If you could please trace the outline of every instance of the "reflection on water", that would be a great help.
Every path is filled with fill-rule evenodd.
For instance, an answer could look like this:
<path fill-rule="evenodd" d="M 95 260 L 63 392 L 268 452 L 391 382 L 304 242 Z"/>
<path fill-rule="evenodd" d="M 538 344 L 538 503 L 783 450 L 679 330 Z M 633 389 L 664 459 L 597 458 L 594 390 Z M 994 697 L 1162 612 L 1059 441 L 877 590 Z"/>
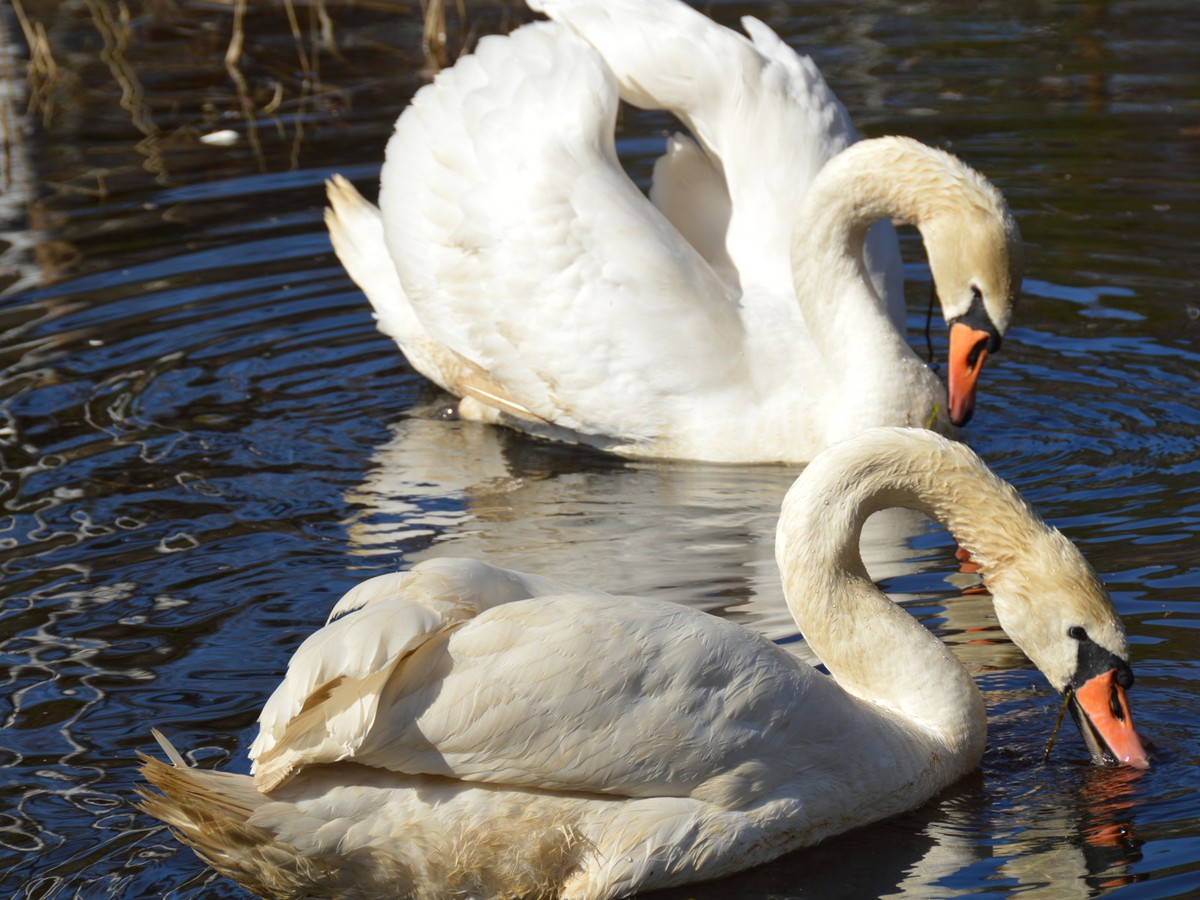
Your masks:
<path fill-rule="evenodd" d="M 332 258 L 320 221 L 323 178 L 337 169 L 370 193 L 394 115 L 424 76 L 416 5 L 298 3 L 298 39 L 282 6 L 252 3 L 236 79 L 224 66 L 233 5 L 22 1 L 22 9 L 43 24 L 60 76 L 32 85 L 54 113 L 20 119 L 31 96 L 14 60 L 15 4 L 0 4 L 0 483 L 0 767 L 0 880 L 14 897 L 245 897 L 130 806 L 138 751 L 152 750 L 149 727 L 162 727 L 201 764 L 243 767 L 255 717 L 294 648 L 352 583 L 435 554 L 465 554 L 591 584 L 696 604 L 787 641 L 792 635 L 772 561 L 772 528 L 792 471 L 625 462 L 434 416 L 437 400 L 372 325 L 366 303 Z M 1029 278 L 1013 332 L 988 373 L 969 440 L 1083 548 L 1112 590 L 1133 642 L 1138 726 L 1159 745 L 1158 766 L 1144 773 L 1096 770 L 1068 727 L 1046 763 L 1039 761 L 1059 708 L 1056 697 L 1002 633 L 947 537 L 912 516 L 872 520 L 866 554 L 874 575 L 976 672 L 989 703 L 991 739 L 982 769 L 920 810 L 679 897 L 1189 896 L 1200 882 L 1197 568 L 1200 407 L 1195 235 L 1200 227 L 1195 49 L 1200 23 L 1187 3 L 1104 3 L 970 6 L 930 3 L 711 3 L 723 22 L 751 12 L 815 56 L 866 134 L 905 133 L 958 152 L 1006 191 L 1029 247 Z M 627 114 L 619 146 L 640 179 L 662 146 L 664 120 Z M 97 21 L 121 41 L 141 91 L 141 114 L 122 106 L 123 87 Z M 911 332 L 918 341 L 929 276 L 910 234 Z M 507 29 L 518 4 L 469 3 L 480 31 Z M 222 129 L 235 135 L 228 145 L 199 140 Z"/>
<path fill-rule="evenodd" d="M 1111 889 L 1137 881 L 1129 869 L 1142 858 L 1134 823 L 1135 783 L 1139 773 L 1126 769 L 1090 771 L 1082 785 L 1078 809 L 1066 811 L 1059 807 L 1037 809 L 1028 826 L 1005 845 L 1015 851 L 1000 871 L 1020 883 L 1033 886 L 1037 896 L 1090 897 L 1099 889 Z M 1070 839 L 1064 844 L 1064 834 Z"/>
<path fill-rule="evenodd" d="M 416 415 L 402 420 L 394 427 L 392 439 L 374 454 L 368 478 L 346 498 L 359 508 L 347 524 L 352 548 L 364 556 L 412 562 L 432 556 L 469 556 L 587 586 L 685 603 L 738 620 L 778 640 L 792 641 L 797 631 L 784 605 L 774 554 L 775 527 L 783 495 L 795 479 L 795 472 L 781 467 L 729 467 L 631 462 L 520 440 L 498 429 Z M 878 580 L 919 572 L 943 560 L 911 560 L 907 541 L 929 527 L 923 516 L 902 509 L 873 515 L 865 528 L 862 549 L 871 574 Z"/>
<path fill-rule="evenodd" d="M 785 467 L 736 467 L 627 461 L 519 438 L 503 430 L 443 418 L 437 405 L 419 406 L 393 426 L 391 439 L 373 453 L 365 481 L 345 494 L 354 513 L 345 521 L 351 548 L 366 571 L 410 565 L 433 556 L 466 556 L 606 590 L 680 602 L 733 619 L 766 635 L 814 663 L 784 603 L 773 547 L 779 506 L 796 473 Z M 929 534 L 935 526 L 919 513 L 899 509 L 883 511 L 866 520 L 860 548 L 871 577 L 942 635 L 972 672 L 1015 664 L 1022 658 L 998 626 L 989 596 L 975 590 L 980 580 L 955 561 L 948 537 L 931 536 L 940 544 L 922 553 L 909 549 L 916 537 Z"/>
<path fill-rule="evenodd" d="M 1020 810 L 998 810 L 979 799 L 988 792 L 985 778 L 971 776 L 922 809 L 880 825 L 833 839 L 818 847 L 794 853 L 772 865 L 741 876 L 683 890 L 662 892 L 655 897 L 708 900 L 733 896 L 751 898 L 905 897 L 910 898 L 1020 895 L 1038 898 L 1083 898 L 1097 896 L 1142 879 L 1130 870 L 1142 857 L 1140 840 L 1134 835 L 1132 810 L 1137 800 L 1137 771 L 1088 769 L 1080 770 L 1069 791 L 1054 790 L 1040 797 L 1028 797 Z"/>

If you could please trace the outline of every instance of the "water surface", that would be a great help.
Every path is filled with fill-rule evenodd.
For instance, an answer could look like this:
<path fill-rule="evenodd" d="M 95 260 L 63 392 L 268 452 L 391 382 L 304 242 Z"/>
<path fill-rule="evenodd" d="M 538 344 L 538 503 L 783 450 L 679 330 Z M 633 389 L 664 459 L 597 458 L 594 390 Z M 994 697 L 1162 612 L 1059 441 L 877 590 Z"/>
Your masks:
<path fill-rule="evenodd" d="M 132 807 L 138 752 L 154 752 L 148 729 L 160 727 L 197 762 L 244 771 L 256 715 L 297 644 L 356 581 L 438 554 L 462 553 L 608 587 L 686 602 L 759 628 L 803 653 L 783 612 L 770 550 L 778 500 L 795 473 L 784 469 L 627 462 L 436 416 L 443 401 L 374 329 L 367 305 L 333 258 L 321 224 L 322 180 L 339 170 L 370 195 L 393 119 L 424 78 L 417 4 L 297 4 L 298 45 L 283 6 L 252 9 L 238 68 L 223 66 L 233 13 L 219 4 L 129 4 L 125 21 L 114 4 L 25 2 L 22 9 L 43 25 L 59 74 L 25 79 L 15 10 L 4 5 L 6 152 L 0 164 L 0 574 L 0 717 L 0 878 L 14 897 L 246 897 Z M 679 897 L 1186 897 L 1200 890 L 1198 567 L 1200 235 L 1200 21 L 1189 2 L 930 3 L 711 3 L 723 23 L 753 13 L 817 60 L 864 134 L 904 133 L 955 152 L 992 178 L 1010 200 L 1028 246 L 1026 293 L 1002 354 L 989 363 L 968 441 L 1081 546 L 1111 589 L 1133 643 L 1135 716 L 1160 753 L 1149 773 L 1095 769 L 1076 734 L 1064 732 L 1048 762 L 1039 761 L 1058 709 L 1054 692 L 997 628 L 990 606 L 958 569 L 949 537 L 910 519 L 876 524 L 872 572 L 975 671 L 990 705 L 990 741 L 982 770 L 917 811 L 727 880 L 678 892 Z M 643 182 L 669 124 L 657 115 L 623 115 L 619 148 Z M 920 345 L 929 283 L 918 240 L 906 235 L 912 336 Z M 514 6 L 471 4 L 474 32 L 506 30 L 524 14 Z"/>

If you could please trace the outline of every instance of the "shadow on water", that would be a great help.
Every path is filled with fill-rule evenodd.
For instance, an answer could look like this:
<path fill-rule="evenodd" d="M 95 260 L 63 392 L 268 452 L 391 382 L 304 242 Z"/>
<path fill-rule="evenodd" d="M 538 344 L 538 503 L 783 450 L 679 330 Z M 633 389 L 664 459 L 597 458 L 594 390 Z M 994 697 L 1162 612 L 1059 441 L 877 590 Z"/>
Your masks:
<path fill-rule="evenodd" d="M 248 4 L 236 65 L 226 66 L 237 4 L 24 0 L 0 7 L 0 137 L 0 576 L 0 718 L 0 874 L 14 897 L 245 897 L 128 805 L 152 725 L 165 730 L 197 762 L 243 770 L 256 715 L 295 647 L 354 582 L 438 554 L 467 554 L 598 585 L 691 603 L 758 628 L 804 653 L 782 608 L 772 558 L 772 526 L 792 471 L 622 462 L 431 415 L 439 400 L 373 326 L 365 303 L 332 256 L 321 222 L 323 179 L 339 170 L 371 194 L 393 118 L 427 76 L 419 3 Z M 919 810 L 737 876 L 666 897 L 1188 896 L 1200 888 L 1196 689 L 1200 426 L 1196 233 L 1200 232 L 1200 89 L 1193 60 L 1200 24 L 1188 3 L 951 4 L 919 3 L 710 4 L 722 23 L 755 14 L 817 60 L 864 134 L 905 133 L 959 153 L 1007 194 L 1028 245 L 1028 279 L 1015 326 L 986 378 L 969 441 L 1082 547 L 1113 592 L 1133 642 L 1138 726 L 1159 744 L 1159 766 L 1139 776 L 1091 768 L 1078 737 L 1064 733 L 1047 764 L 1039 761 L 1058 709 L 1054 694 L 1002 632 L 944 534 L 913 520 L 875 523 L 872 573 L 975 671 L 990 706 L 991 745 L 981 771 Z M 663 144 L 664 119 L 625 112 L 618 146 L 642 184 Z M 517 3 L 470 2 L 468 36 L 451 13 L 450 46 L 527 18 Z M 916 236 L 906 234 L 912 338 L 919 343 L 929 278 Z"/>

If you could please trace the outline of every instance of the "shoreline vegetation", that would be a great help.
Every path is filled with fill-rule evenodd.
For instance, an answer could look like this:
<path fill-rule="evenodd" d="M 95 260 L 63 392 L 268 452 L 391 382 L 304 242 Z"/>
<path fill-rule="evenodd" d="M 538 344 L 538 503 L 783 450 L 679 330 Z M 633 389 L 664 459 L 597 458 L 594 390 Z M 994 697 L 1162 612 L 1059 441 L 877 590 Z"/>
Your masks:
<path fill-rule="evenodd" d="M 11 45 L 0 77 L 9 85 L 0 114 L 0 141 L 6 149 L 18 142 L 18 132 L 32 128 L 53 129 L 79 105 L 78 94 L 104 92 L 132 129 L 142 166 L 161 185 L 172 183 L 167 151 L 182 142 L 226 146 L 245 143 L 259 172 L 280 168 L 264 147 L 266 131 L 290 142 L 286 167 L 298 169 L 306 124 L 315 113 L 352 105 L 354 99 L 337 76 L 359 53 L 395 56 L 397 78 L 427 80 L 473 47 L 480 34 L 510 29 L 530 14 L 519 0 L 291 0 L 69 0 L 11 0 L 12 16 L 0 17 L 5 42 Z M 404 46 L 370 37 L 372 21 L 416 32 Z M 191 97 L 171 85 L 176 79 L 203 83 L 203 104 L 187 108 Z M 92 185 L 72 187 L 104 200 L 110 189 L 99 174 Z"/>

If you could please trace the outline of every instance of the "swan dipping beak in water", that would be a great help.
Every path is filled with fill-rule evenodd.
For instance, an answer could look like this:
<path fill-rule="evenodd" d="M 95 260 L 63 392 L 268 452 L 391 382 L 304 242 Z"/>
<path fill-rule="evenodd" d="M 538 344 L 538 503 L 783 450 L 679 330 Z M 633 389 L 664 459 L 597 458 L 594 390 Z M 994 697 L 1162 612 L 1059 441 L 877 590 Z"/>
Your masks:
<path fill-rule="evenodd" d="M 396 341 L 415 370 L 458 398 L 459 415 L 629 456 L 751 463 L 803 462 L 842 437 L 876 425 L 927 427 L 951 435 L 972 417 L 980 371 L 1010 325 L 1022 278 L 1022 243 L 1016 222 L 996 187 L 957 158 L 904 137 L 859 140 L 847 114 L 812 61 L 796 53 L 762 22 L 747 17 L 740 35 L 676 0 L 529 0 L 552 19 L 479 41 L 477 49 L 420 90 L 399 118 L 382 166 L 378 208 L 340 176 L 329 182 L 326 220 L 336 255 L 371 303 L 379 329 Z M 893 220 L 919 229 L 950 341 L 947 385 L 917 356 L 906 339 L 902 267 Z M 647 198 L 629 178 L 616 155 L 618 101 L 672 113 L 686 129 L 668 139 Z"/>
<path fill-rule="evenodd" d="M 983 698 L 973 679 L 944 644 L 870 582 L 857 548 L 862 524 L 876 510 L 897 506 L 922 510 L 941 522 L 979 565 L 1002 627 L 1059 691 L 1070 694 L 1078 723 L 1096 760 L 1146 769 L 1150 760 L 1132 720 L 1127 693 L 1132 681 L 1125 633 L 1107 592 L 1075 546 L 1039 518 L 1016 490 L 993 475 L 970 449 L 923 429 L 874 429 L 830 447 L 805 469 L 783 500 L 775 547 L 788 608 L 829 676 L 745 627 L 686 606 L 577 587 L 467 559 L 437 559 L 359 584 L 335 605 L 326 624 L 301 644 L 259 718 L 250 776 L 191 768 L 163 738 L 171 763 L 144 757 L 142 809 L 162 820 L 217 870 L 264 896 L 609 898 L 726 875 L 920 805 L 979 766 L 988 735 Z"/>

